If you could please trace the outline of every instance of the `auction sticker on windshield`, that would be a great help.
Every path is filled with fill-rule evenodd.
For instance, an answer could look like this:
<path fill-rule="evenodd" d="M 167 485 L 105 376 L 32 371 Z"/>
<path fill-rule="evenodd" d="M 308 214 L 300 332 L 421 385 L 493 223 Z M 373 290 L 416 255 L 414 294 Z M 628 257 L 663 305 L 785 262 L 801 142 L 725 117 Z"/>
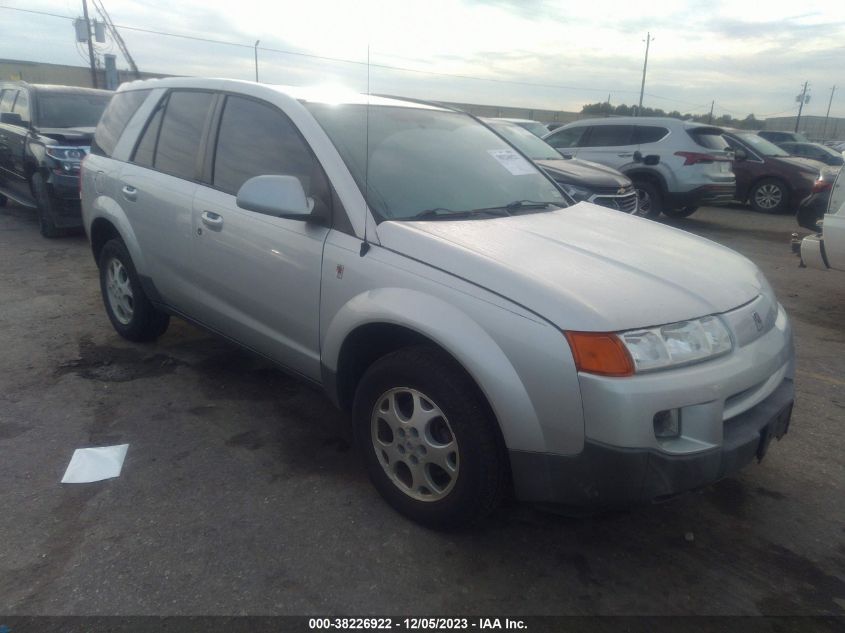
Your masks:
<path fill-rule="evenodd" d="M 536 169 L 527 160 L 511 149 L 498 149 L 494 150 L 488 150 L 488 153 L 494 158 L 513 175 L 522 175 L 537 174 Z"/>

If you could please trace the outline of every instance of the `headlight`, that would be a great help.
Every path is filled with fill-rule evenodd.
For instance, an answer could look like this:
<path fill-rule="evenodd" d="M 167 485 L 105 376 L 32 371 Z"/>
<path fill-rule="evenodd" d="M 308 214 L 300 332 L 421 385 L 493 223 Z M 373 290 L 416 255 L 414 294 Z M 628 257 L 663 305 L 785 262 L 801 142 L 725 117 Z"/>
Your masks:
<path fill-rule="evenodd" d="M 731 351 L 732 343 L 729 331 L 718 317 L 709 316 L 704 318 L 665 325 L 660 327 L 623 332 L 618 335 L 631 355 L 637 372 L 646 371 L 693 363 L 723 355 Z"/>
<path fill-rule="evenodd" d="M 588 200 L 592 193 L 589 189 L 582 187 L 566 183 L 559 183 L 565 192 L 571 197 L 577 201 Z"/>
<path fill-rule="evenodd" d="M 49 146 L 46 149 L 47 155 L 57 160 L 64 161 L 72 161 L 77 162 L 82 160 L 86 154 L 85 148 L 79 147 Z"/>

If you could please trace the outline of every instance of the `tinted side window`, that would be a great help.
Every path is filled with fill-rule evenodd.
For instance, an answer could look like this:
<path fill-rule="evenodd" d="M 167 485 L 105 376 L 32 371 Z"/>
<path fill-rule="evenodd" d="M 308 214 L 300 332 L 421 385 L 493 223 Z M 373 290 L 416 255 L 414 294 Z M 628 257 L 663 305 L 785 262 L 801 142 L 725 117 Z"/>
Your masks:
<path fill-rule="evenodd" d="M 155 151 L 154 164 L 155 169 L 183 179 L 191 180 L 195 179 L 198 150 L 208 114 L 214 97 L 211 92 L 175 91 L 170 95 L 164 114 L 159 135 L 159 140 Z"/>
<path fill-rule="evenodd" d="M 8 89 L 3 91 L 2 98 L 0 101 L 0 112 L 11 112 L 13 103 L 16 95 L 18 91 L 13 89 Z"/>
<path fill-rule="evenodd" d="M 92 154 L 111 156 L 126 125 L 150 93 L 150 90 L 136 90 L 117 93 L 112 97 L 97 126 L 91 148 Z"/>
<path fill-rule="evenodd" d="M 591 127 L 589 136 L 585 141 L 587 147 L 602 147 L 631 145 L 633 142 L 633 126 L 627 125 L 600 125 Z"/>
<path fill-rule="evenodd" d="M 668 129 L 657 126 L 636 126 L 635 128 L 633 144 L 638 144 L 636 145 L 656 142 L 664 138 L 669 133 Z"/>
<path fill-rule="evenodd" d="M 152 167 L 154 162 L 155 150 L 164 110 L 164 105 L 159 105 L 150 119 L 142 135 L 132 158 L 132 162 L 147 167 Z"/>
<path fill-rule="evenodd" d="M 583 126 L 558 130 L 548 137 L 544 139 L 548 144 L 556 148 L 570 148 L 577 147 L 579 142 L 587 128 Z"/>
<path fill-rule="evenodd" d="M 17 98 L 14 104 L 12 111 L 20 115 L 23 122 L 31 122 L 28 90 L 20 90 Z"/>
<path fill-rule="evenodd" d="M 247 179 L 261 175 L 292 175 L 299 178 L 308 196 L 318 195 L 324 202 L 328 202 L 327 183 L 316 160 L 292 123 L 280 111 L 269 105 L 240 97 L 228 96 L 221 119 L 214 161 L 213 186 L 234 195 Z"/>

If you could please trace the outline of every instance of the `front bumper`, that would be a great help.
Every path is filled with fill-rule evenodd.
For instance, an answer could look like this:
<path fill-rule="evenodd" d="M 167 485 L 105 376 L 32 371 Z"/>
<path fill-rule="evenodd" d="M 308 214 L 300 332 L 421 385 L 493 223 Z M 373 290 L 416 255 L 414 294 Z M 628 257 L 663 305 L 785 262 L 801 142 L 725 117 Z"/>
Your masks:
<path fill-rule="evenodd" d="M 53 200 L 53 220 L 57 227 L 64 228 L 76 228 L 82 226 L 81 205 L 79 194 L 79 176 L 51 173 L 48 182 L 48 192 Z"/>
<path fill-rule="evenodd" d="M 668 496 L 710 484 L 744 466 L 759 452 L 761 457 L 771 436 L 780 437 L 785 432 L 794 398 L 794 355 L 791 324 L 785 312 L 770 293 L 763 293 L 750 302 L 720 315 L 731 331 L 735 347 L 731 353 L 717 359 L 670 370 L 643 373 L 621 379 L 579 373 L 585 439 L 582 451 L 571 455 L 510 451 L 514 485 L 518 497 L 529 502 L 605 506 L 622 505 Z M 655 413 L 677 409 L 681 427 L 680 435 L 673 438 L 656 438 L 653 422 Z"/>
<path fill-rule="evenodd" d="M 565 456 L 515 451 L 510 452 L 511 467 L 519 498 L 529 502 L 583 506 L 612 507 L 665 498 L 713 483 L 741 469 L 755 458 L 762 459 L 772 438 L 780 439 L 788 430 L 794 398 L 794 386 L 792 378 L 784 378 L 776 390 L 764 400 L 745 412 L 731 419 L 725 426 L 722 446 L 694 454 L 672 455 L 651 449 L 633 449 L 614 447 L 587 440 L 582 452 L 575 456 Z"/>

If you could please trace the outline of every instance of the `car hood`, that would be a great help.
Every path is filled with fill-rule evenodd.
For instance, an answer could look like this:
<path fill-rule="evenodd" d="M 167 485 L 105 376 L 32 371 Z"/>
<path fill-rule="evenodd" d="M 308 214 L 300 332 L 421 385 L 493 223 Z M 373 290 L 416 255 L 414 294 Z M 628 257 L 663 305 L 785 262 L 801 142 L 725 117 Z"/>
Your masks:
<path fill-rule="evenodd" d="M 592 162 L 578 159 L 558 159 L 554 160 L 540 160 L 534 161 L 539 165 L 555 180 L 569 184 L 583 185 L 590 187 L 628 187 L 632 184 L 630 179 L 612 168 Z"/>
<path fill-rule="evenodd" d="M 72 128 L 37 128 L 38 135 L 39 134 L 60 142 L 69 142 L 75 145 L 81 145 L 88 144 L 93 138 L 95 128 L 91 127 L 76 127 Z"/>
<path fill-rule="evenodd" d="M 802 172 L 818 174 L 820 170 L 827 166 L 823 163 L 813 159 L 789 156 L 791 157 L 782 157 L 770 156 L 767 160 L 796 168 Z"/>
<path fill-rule="evenodd" d="M 723 312 L 751 301 L 769 286 L 755 265 L 742 256 L 709 240 L 647 220 L 583 202 L 555 211 L 500 218 L 446 221 L 382 222 L 377 229 L 382 246 L 441 269 L 498 294 L 530 310 L 566 330 L 589 331 L 616 331 L 669 323 Z"/>

